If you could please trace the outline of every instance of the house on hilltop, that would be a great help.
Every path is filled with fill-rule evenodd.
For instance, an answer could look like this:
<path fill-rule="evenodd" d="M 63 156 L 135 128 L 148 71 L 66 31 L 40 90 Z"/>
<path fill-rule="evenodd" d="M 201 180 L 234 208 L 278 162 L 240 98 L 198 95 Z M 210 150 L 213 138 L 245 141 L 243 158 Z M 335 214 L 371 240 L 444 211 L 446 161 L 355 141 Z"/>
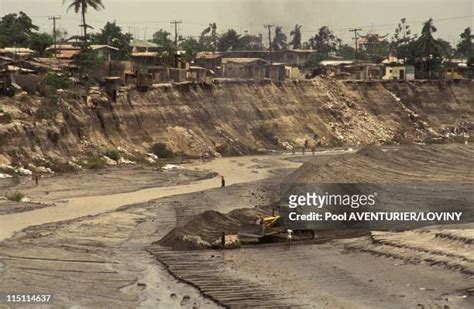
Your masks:
<path fill-rule="evenodd" d="M 381 63 L 384 65 L 384 73 L 383 80 L 415 80 L 415 69 L 414 65 L 405 64 L 403 60 L 392 56 L 390 56 Z"/>
<path fill-rule="evenodd" d="M 4 48 L 0 48 L 0 56 L 10 58 L 14 60 L 23 60 L 31 57 L 34 53 L 34 51 L 28 48 L 16 47 L 6 47 Z"/>
<path fill-rule="evenodd" d="M 261 82 L 265 79 L 270 79 L 274 81 L 283 81 L 285 78 L 286 72 L 284 64 L 274 63 L 272 64 L 268 61 L 261 58 L 222 58 L 222 77 L 226 78 L 247 79 L 251 79 L 257 82 Z"/>
<path fill-rule="evenodd" d="M 132 59 L 137 65 L 142 66 L 157 65 L 157 58 L 159 54 L 158 48 L 159 46 L 157 44 L 143 40 L 135 39 L 129 44 L 132 49 L 131 55 Z"/>
<path fill-rule="evenodd" d="M 58 44 L 48 47 L 46 50 L 52 53 L 53 57 L 60 59 L 71 60 L 80 53 L 81 49 L 79 46 L 71 44 Z M 106 45 L 90 45 L 90 47 L 93 51 L 97 52 L 98 58 L 105 61 L 111 61 L 119 50 L 118 48 L 112 46 Z"/>
<path fill-rule="evenodd" d="M 195 64 L 211 70 L 219 70 L 222 65 L 223 58 L 245 58 L 252 59 L 259 58 L 268 62 L 278 63 L 295 67 L 303 67 L 316 52 L 315 50 L 289 49 L 290 50 L 272 51 L 272 52 L 264 50 L 244 50 L 220 52 L 202 52 L 198 53 L 195 59 Z"/>

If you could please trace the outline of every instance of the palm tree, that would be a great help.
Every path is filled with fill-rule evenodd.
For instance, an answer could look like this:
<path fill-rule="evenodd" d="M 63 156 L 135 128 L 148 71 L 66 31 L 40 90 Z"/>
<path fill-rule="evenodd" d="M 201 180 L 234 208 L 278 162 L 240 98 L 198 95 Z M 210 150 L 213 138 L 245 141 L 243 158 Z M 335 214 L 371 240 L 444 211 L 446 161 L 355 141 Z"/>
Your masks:
<path fill-rule="evenodd" d="M 474 56 L 474 48 L 472 31 L 470 27 L 467 27 L 460 36 L 461 37 L 461 41 L 457 44 L 457 53 L 462 57 L 468 58 L 468 59 Z"/>
<path fill-rule="evenodd" d="M 80 12 L 82 20 L 81 28 L 82 26 L 83 28 L 84 42 L 84 47 L 88 46 L 87 45 L 87 28 L 89 27 L 86 22 L 86 16 L 88 8 L 90 7 L 97 11 L 103 9 L 104 7 L 102 0 L 63 0 L 63 4 L 69 1 L 71 2 L 67 9 L 68 12 L 72 8 L 76 14 Z"/>
<path fill-rule="evenodd" d="M 208 27 L 203 30 L 201 34 L 201 38 L 204 38 L 207 34 L 211 33 L 210 37 L 212 42 L 212 48 L 214 53 L 216 51 L 217 39 L 217 25 L 214 21 L 213 23 L 210 23 Z"/>
<path fill-rule="evenodd" d="M 433 35 L 437 30 L 433 23 L 433 21 L 431 18 L 423 24 L 422 32 L 420 37 L 417 42 L 417 46 L 421 55 L 425 57 L 429 57 L 430 55 L 439 54 L 440 52 L 440 48 L 438 42 L 434 39 Z"/>
<path fill-rule="evenodd" d="M 415 47 L 418 53 L 418 57 L 422 66 L 428 77 L 432 77 L 433 66 L 437 61 L 441 61 L 442 57 L 445 53 L 438 40 L 433 37 L 433 35 L 437 30 L 433 23 L 433 19 L 431 18 L 423 24 L 421 35 L 415 43 Z"/>
<path fill-rule="evenodd" d="M 292 39 L 290 43 L 291 44 L 293 49 L 300 49 L 302 46 L 301 41 L 302 37 L 301 32 L 301 25 L 296 24 L 294 30 L 293 29 L 290 33 L 290 37 L 291 35 Z"/>
<path fill-rule="evenodd" d="M 275 36 L 273 40 L 273 50 L 277 51 L 278 50 L 286 49 L 287 47 L 287 37 L 283 30 L 281 26 L 276 26 L 275 31 Z"/>
<path fill-rule="evenodd" d="M 217 27 L 216 23 L 214 22 L 215 23 L 210 23 L 209 26 L 202 31 L 201 35 L 205 35 L 209 33 L 210 32 L 211 32 L 211 36 L 215 35 Z"/>

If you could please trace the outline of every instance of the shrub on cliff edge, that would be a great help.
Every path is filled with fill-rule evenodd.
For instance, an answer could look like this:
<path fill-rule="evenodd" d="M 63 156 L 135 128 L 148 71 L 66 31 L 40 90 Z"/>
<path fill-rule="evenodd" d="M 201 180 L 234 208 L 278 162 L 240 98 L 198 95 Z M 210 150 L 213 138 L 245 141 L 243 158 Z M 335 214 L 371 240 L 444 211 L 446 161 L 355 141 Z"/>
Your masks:
<path fill-rule="evenodd" d="M 107 149 L 103 154 L 109 158 L 116 161 L 120 160 L 121 156 L 121 153 L 116 149 Z"/>
<path fill-rule="evenodd" d="M 160 143 L 156 143 L 150 147 L 150 152 L 154 154 L 160 158 L 172 158 L 174 157 L 174 153 L 168 148 L 166 144 Z"/>

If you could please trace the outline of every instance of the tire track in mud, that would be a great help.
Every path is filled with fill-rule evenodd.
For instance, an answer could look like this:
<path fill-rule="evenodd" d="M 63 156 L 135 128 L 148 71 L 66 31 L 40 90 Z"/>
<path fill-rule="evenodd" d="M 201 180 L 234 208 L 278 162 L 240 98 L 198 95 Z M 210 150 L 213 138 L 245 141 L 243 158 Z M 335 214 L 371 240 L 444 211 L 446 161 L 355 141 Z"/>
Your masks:
<path fill-rule="evenodd" d="M 458 271 L 463 274 L 469 276 L 474 276 L 474 247 L 472 244 L 474 239 L 460 237 L 453 239 L 446 237 L 440 237 L 439 235 L 447 235 L 443 233 L 427 231 L 397 233 L 393 232 L 387 233 L 375 233 L 372 237 L 372 241 L 364 244 L 357 243 L 355 244 L 347 243 L 344 248 L 349 251 L 363 252 L 378 256 L 397 259 L 407 263 L 416 264 L 426 263 L 432 266 L 438 266 L 450 270 Z"/>
<path fill-rule="evenodd" d="M 453 241 L 460 242 L 464 244 L 474 244 L 474 238 L 470 238 L 456 235 L 450 234 L 452 233 L 440 232 L 442 233 L 437 233 L 436 232 L 435 237 L 443 239 L 447 239 Z"/>
<path fill-rule="evenodd" d="M 236 278 L 235 276 L 226 273 L 223 257 L 224 251 L 221 252 L 208 250 L 196 251 L 179 251 L 169 250 L 157 245 L 148 247 L 149 252 L 155 255 L 159 261 L 166 265 L 168 271 L 178 279 L 195 287 L 205 296 L 211 299 L 221 305 L 230 308 L 240 308 L 249 307 L 256 308 L 260 307 L 275 308 L 291 308 L 301 306 L 296 304 L 289 299 L 272 291 L 272 287 L 267 287 L 260 284 L 256 284 L 244 279 Z"/>

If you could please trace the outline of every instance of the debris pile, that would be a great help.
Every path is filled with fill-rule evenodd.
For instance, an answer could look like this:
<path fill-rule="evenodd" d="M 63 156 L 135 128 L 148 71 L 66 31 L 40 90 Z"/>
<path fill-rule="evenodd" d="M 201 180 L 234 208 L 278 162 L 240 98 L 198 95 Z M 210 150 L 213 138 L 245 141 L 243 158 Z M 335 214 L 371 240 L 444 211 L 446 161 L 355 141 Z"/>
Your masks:
<path fill-rule="evenodd" d="M 399 104 L 402 109 L 413 122 L 413 124 L 418 132 L 421 134 L 419 135 L 426 137 L 426 135 L 433 137 L 439 137 L 439 134 L 424 120 L 417 113 L 406 106 L 398 96 L 394 93 L 390 91 L 389 92 L 391 95 Z"/>
<path fill-rule="evenodd" d="M 441 128 L 440 130 L 442 135 L 447 138 L 458 137 L 462 137 L 467 139 L 471 137 L 471 133 L 474 129 L 474 123 L 472 122 L 460 121 L 459 123 L 453 126 L 446 126 Z"/>
<path fill-rule="evenodd" d="M 242 223 L 252 223 L 259 214 L 256 209 L 237 209 L 225 214 L 215 211 L 206 211 L 193 217 L 185 225 L 174 228 L 158 242 L 161 246 L 171 247 L 177 250 L 184 249 L 196 249 L 221 248 L 221 236 L 224 231 L 225 237 L 226 248 L 235 248 L 241 245 L 236 235 L 239 230 Z"/>
<path fill-rule="evenodd" d="M 356 145 L 360 143 L 388 142 L 392 140 L 394 136 L 394 132 L 377 118 L 361 108 L 356 100 L 348 95 L 335 81 L 330 78 L 320 79 L 320 86 L 325 92 L 329 100 L 323 106 L 323 110 L 335 120 L 329 122 L 329 125 L 334 132 L 340 143 Z"/>

